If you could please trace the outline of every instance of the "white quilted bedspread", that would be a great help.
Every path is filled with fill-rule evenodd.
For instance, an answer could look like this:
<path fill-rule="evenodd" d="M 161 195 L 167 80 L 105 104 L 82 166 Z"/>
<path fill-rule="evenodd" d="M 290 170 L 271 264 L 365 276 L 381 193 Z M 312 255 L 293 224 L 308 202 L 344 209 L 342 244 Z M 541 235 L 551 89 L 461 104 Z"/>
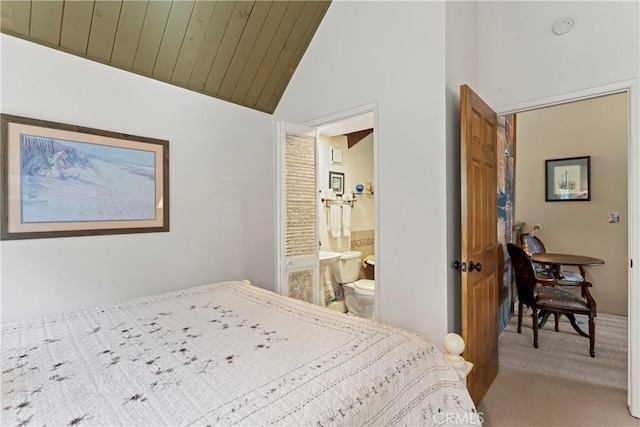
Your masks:
<path fill-rule="evenodd" d="M 91 425 L 114 426 L 189 426 L 193 425 L 290 426 L 416 426 L 448 423 L 477 423 L 478 416 L 467 391 L 441 352 L 422 336 L 383 324 L 349 316 L 291 299 L 239 282 L 225 282 L 133 300 L 117 304 L 2 325 L 1 425 L 6 426 L 44 426 Z"/>

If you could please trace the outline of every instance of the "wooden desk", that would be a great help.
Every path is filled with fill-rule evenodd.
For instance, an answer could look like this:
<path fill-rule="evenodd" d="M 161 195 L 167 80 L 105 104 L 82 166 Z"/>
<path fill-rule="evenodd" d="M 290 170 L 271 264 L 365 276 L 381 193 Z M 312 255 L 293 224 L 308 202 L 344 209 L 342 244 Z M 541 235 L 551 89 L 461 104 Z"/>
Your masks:
<path fill-rule="evenodd" d="M 562 266 L 567 265 L 580 267 L 581 273 L 586 281 L 582 267 L 603 265 L 605 261 L 601 259 L 593 257 L 569 254 L 551 253 L 535 253 L 530 256 L 531 261 L 542 264 L 552 265 L 555 269 L 555 276 L 559 279 L 564 279 L 562 272 Z M 572 326 L 579 334 L 585 337 L 589 337 L 589 335 L 581 329 L 577 323 L 573 314 L 563 314 L 569 319 Z M 540 329 L 545 324 L 550 314 L 551 313 L 542 309 L 539 315 L 541 318 L 539 324 Z M 555 330 L 558 331 L 558 316 L 556 313 L 556 323 Z M 585 297 L 583 288 L 583 297 Z"/>
<path fill-rule="evenodd" d="M 530 256 L 531 261 L 536 263 L 554 266 L 555 272 L 554 274 L 557 279 L 564 279 L 562 271 L 562 267 L 566 265 L 571 266 L 578 266 L 583 277 L 583 280 L 585 280 L 583 267 L 588 266 L 595 266 L 602 265 L 606 262 L 601 259 L 593 257 L 577 255 L 556 253 L 548 253 L 545 252 L 541 253 L 535 253 Z"/>
<path fill-rule="evenodd" d="M 606 262 L 602 259 L 586 256 L 555 253 L 536 253 L 531 255 L 530 259 L 534 262 L 542 264 L 557 265 L 584 266 L 593 266 L 602 265 Z"/>

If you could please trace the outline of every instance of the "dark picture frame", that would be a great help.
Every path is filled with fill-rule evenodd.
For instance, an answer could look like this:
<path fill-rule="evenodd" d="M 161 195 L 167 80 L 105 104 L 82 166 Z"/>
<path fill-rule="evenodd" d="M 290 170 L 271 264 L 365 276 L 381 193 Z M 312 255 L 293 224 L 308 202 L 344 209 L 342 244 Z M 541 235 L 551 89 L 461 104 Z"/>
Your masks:
<path fill-rule="evenodd" d="M 589 156 L 576 157 L 545 160 L 545 201 L 549 202 L 566 201 L 590 201 L 592 196 L 591 191 L 591 157 Z"/>
<path fill-rule="evenodd" d="M 0 240 L 10 240 L 133 233 L 169 232 L 169 141 L 114 132 L 18 116 L 2 114 L 0 118 L 0 206 Z"/>
<path fill-rule="evenodd" d="M 337 196 L 340 196 L 344 194 L 344 184 L 345 174 L 340 172 L 329 171 L 329 188 L 334 190 Z"/>

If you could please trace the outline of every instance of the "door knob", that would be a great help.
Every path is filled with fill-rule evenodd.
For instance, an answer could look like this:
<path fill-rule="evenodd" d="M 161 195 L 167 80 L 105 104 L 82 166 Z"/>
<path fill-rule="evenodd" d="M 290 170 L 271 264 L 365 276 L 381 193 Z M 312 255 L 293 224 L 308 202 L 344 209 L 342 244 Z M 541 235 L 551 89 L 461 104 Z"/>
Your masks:
<path fill-rule="evenodd" d="M 478 272 L 482 271 L 482 267 L 481 263 L 473 263 L 473 261 L 470 261 L 469 264 L 469 271 L 473 271 L 474 269 Z"/>
<path fill-rule="evenodd" d="M 462 272 L 465 272 L 466 270 L 466 263 L 457 261 L 456 260 L 453 264 L 454 269 L 459 270 Z"/>

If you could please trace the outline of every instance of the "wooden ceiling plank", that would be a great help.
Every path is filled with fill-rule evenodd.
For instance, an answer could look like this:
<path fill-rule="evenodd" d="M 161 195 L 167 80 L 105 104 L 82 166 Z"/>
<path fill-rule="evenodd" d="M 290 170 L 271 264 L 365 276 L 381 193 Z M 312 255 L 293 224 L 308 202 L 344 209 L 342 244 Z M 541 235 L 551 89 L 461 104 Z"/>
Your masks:
<path fill-rule="evenodd" d="M 94 1 L 73 1 L 65 3 L 60 40 L 60 46 L 76 53 L 83 55 L 87 54 L 87 49 L 94 7 Z"/>
<path fill-rule="evenodd" d="M 260 66 L 281 22 L 290 3 L 285 1 L 275 1 L 270 9 L 247 61 L 241 73 L 230 97 L 230 101 L 240 104 L 245 98 Z M 221 90 L 221 96 L 227 96 L 225 85 L 228 83 L 225 81 Z"/>
<path fill-rule="evenodd" d="M 234 9 L 235 3 L 230 1 L 218 1 L 216 6 L 205 35 L 188 83 L 188 87 L 201 92 L 206 83 L 210 71 L 218 51 Z"/>
<path fill-rule="evenodd" d="M 272 112 L 277 105 L 330 3 L 324 0 L 309 1 L 255 0 L 228 1 L 223 0 L 1 0 L 2 21 L 0 31 L 144 75 L 191 89 L 261 111 Z"/>
<path fill-rule="evenodd" d="M 277 87 L 269 103 L 266 108 L 267 112 L 272 113 L 274 112 L 283 94 L 297 67 L 308 47 L 314 35 L 331 3 L 327 0 L 319 6 L 312 20 L 298 46 L 283 74 Z"/>
<path fill-rule="evenodd" d="M 273 1 L 257 1 L 248 20 L 230 63 L 222 80 L 222 83 L 218 92 L 218 97 L 222 99 L 229 100 L 231 97 L 243 70 L 247 63 L 251 58 L 251 53 L 264 24 L 269 12 L 273 5 Z"/>
<path fill-rule="evenodd" d="M 37 40 L 38 42 L 50 45 L 59 46 L 60 38 L 60 32 L 62 20 L 63 6 L 63 1 L 32 1 L 31 14 L 30 37 Z"/>
<path fill-rule="evenodd" d="M 299 17 L 273 68 L 256 103 L 256 108 L 261 111 L 266 111 L 270 101 L 280 82 L 280 78 L 287 70 L 291 58 L 295 53 L 307 29 L 311 26 L 313 17 L 323 2 L 317 1 L 306 1 L 302 12 Z"/>
<path fill-rule="evenodd" d="M 104 62 L 109 62 L 111 58 L 122 5 L 122 1 L 97 0 L 95 4 L 87 49 L 87 56 L 97 59 Z"/>
<path fill-rule="evenodd" d="M 347 138 L 347 145 L 348 149 L 352 148 L 355 145 L 373 132 L 372 128 L 368 129 L 366 129 L 346 134 Z"/>
<path fill-rule="evenodd" d="M 303 10 L 305 2 L 291 1 L 283 18 L 270 45 L 251 84 L 246 96 L 241 104 L 250 108 L 254 108 L 265 84 L 278 58 L 280 53 L 293 29 L 298 18 Z"/>
<path fill-rule="evenodd" d="M 172 5 L 171 9 L 156 61 L 153 71 L 153 76 L 169 82 L 173 74 L 181 47 L 185 38 L 186 31 L 194 9 L 195 1 L 175 0 Z"/>
<path fill-rule="evenodd" d="M 18 34 L 22 36 L 29 36 L 29 32 L 31 16 L 31 2 L 27 1 L 16 1 L 2 0 L 0 3 L 0 27 L 4 33 Z"/>
<path fill-rule="evenodd" d="M 172 3 L 169 1 L 151 1 L 149 3 L 135 57 L 133 69 L 142 74 L 151 75 L 157 56 L 167 22 Z"/>
<path fill-rule="evenodd" d="M 145 18 L 149 4 L 148 0 L 124 0 L 122 7 L 120 17 L 115 37 L 113 51 L 111 57 L 111 64 L 124 69 L 132 69 L 139 43 Z"/>
<path fill-rule="evenodd" d="M 198 56 L 214 12 L 217 2 L 213 1 L 203 1 L 201 0 L 196 2 L 187 30 L 185 38 L 179 53 L 176 65 L 171 78 L 172 82 L 179 85 L 184 86 L 188 84 L 193 68 Z"/>
<path fill-rule="evenodd" d="M 212 67 L 204 87 L 204 91 L 209 94 L 216 96 L 218 92 L 235 51 L 246 26 L 255 4 L 255 1 L 236 1 L 235 7 Z"/>

